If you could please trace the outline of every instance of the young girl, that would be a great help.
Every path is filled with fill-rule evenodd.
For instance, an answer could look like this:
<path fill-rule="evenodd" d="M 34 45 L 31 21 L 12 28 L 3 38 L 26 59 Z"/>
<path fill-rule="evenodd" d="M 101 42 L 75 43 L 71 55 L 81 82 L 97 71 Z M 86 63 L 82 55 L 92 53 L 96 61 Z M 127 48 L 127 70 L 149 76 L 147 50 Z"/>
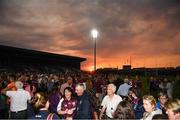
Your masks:
<path fill-rule="evenodd" d="M 73 119 L 74 111 L 76 108 L 77 103 L 75 99 L 73 97 L 73 89 L 72 91 L 71 87 L 66 87 L 64 90 L 64 96 L 60 101 L 58 105 L 57 110 L 58 114 L 62 115 L 63 119 L 70 120 L 72 120 Z"/>

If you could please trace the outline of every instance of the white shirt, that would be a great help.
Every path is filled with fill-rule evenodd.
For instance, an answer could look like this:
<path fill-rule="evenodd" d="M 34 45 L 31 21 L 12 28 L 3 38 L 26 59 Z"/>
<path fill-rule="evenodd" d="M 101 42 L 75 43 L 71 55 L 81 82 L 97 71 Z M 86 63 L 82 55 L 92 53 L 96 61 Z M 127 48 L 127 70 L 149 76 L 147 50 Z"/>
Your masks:
<path fill-rule="evenodd" d="M 158 109 L 156 109 L 156 110 L 148 114 L 146 115 L 148 116 L 144 116 L 146 113 L 144 113 L 143 117 L 141 120 L 152 120 L 153 116 L 157 115 L 158 114 L 162 114 L 162 110 Z"/>
<path fill-rule="evenodd" d="M 120 86 L 117 92 L 118 95 L 127 96 L 128 94 L 129 88 L 133 87 L 131 86 L 126 83 L 125 83 L 121 85 Z"/>
<path fill-rule="evenodd" d="M 29 99 L 30 101 L 31 97 L 28 91 L 26 91 L 22 89 L 18 89 L 17 91 L 7 91 L 6 94 L 9 98 L 10 96 L 10 110 L 11 112 L 15 112 L 25 110 L 27 109 L 27 103 Z"/>
<path fill-rule="evenodd" d="M 110 98 L 107 94 L 103 99 L 102 103 L 101 104 L 103 107 L 104 108 L 106 109 L 106 115 L 111 118 L 113 118 L 112 114 L 110 113 L 115 112 L 116 109 L 118 105 L 122 100 L 122 98 L 118 95 L 114 94 L 113 98 L 111 100 Z"/>
<path fill-rule="evenodd" d="M 62 102 L 64 101 L 64 97 L 63 99 L 62 97 L 58 104 L 57 109 L 57 113 L 60 109 L 61 111 Z"/>

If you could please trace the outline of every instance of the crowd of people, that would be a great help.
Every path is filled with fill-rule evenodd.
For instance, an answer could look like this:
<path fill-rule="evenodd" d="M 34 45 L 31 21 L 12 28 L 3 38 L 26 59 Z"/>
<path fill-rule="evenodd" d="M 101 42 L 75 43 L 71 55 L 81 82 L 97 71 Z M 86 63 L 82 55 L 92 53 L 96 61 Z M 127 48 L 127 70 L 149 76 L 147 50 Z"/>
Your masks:
<path fill-rule="evenodd" d="M 64 119 L 68 120 L 75 119 L 137 119 L 145 120 L 158 119 L 163 119 L 180 120 L 180 99 L 173 98 L 173 84 L 172 80 L 165 78 L 158 80 L 153 77 L 149 77 L 149 90 L 148 94 L 143 94 L 143 85 L 142 80 L 139 75 L 132 79 L 128 76 L 124 76 L 123 79 L 119 79 L 119 74 L 111 74 L 107 75 L 103 74 L 93 74 L 85 73 L 81 71 L 66 71 L 68 72 L 52 73 L 40 73 L 30 72 L 8 73 L 8 72 L 0 74 L 0 119 L 46 119 L 50 120 L 55 119 Z M 157 96 L 151 93 L 155 91 L 158 93 Z"/>

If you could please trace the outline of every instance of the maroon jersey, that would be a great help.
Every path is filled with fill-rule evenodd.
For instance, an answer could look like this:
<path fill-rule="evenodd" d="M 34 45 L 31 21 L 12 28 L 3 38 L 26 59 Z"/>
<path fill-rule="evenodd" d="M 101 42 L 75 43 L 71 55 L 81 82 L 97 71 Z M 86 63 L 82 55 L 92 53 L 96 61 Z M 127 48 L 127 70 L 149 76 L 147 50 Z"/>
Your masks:
<path fill-rule="evenodd" d="M 65 99 L 65 101 L 64 99 L 61 105 L 61 110 L 63 110 L 63 111 L 67 109 L 70 110 L 71 109 L 75 110 L 76 109 L 77 101 L 74 99 L 69 100 Z M 66 114 L 62 116 L 64 117 L 62 118 L 71 117 L 73 116 L 73 114 Z"/>

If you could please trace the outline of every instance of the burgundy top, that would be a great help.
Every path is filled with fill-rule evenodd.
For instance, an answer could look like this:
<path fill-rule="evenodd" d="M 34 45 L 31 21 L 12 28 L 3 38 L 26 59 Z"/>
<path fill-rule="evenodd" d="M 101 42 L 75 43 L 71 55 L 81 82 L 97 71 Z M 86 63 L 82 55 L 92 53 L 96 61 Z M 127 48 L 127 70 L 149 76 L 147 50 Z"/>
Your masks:
<path fill-rule="evenodd" d="M 71 109 L 75 110 L 76 109 L 77 101 L 75 99 L 71 99 L 69 100 L 65 99 L 64 101 L 63 99 L 61 106 L 61 110 L 63 110 L 63 111 L 67 109 L 70 110 Z M 63 118 L 69 117 L 72 117 L 74 115 L 72 114 L 65 114 L 64 113 Z"/>

